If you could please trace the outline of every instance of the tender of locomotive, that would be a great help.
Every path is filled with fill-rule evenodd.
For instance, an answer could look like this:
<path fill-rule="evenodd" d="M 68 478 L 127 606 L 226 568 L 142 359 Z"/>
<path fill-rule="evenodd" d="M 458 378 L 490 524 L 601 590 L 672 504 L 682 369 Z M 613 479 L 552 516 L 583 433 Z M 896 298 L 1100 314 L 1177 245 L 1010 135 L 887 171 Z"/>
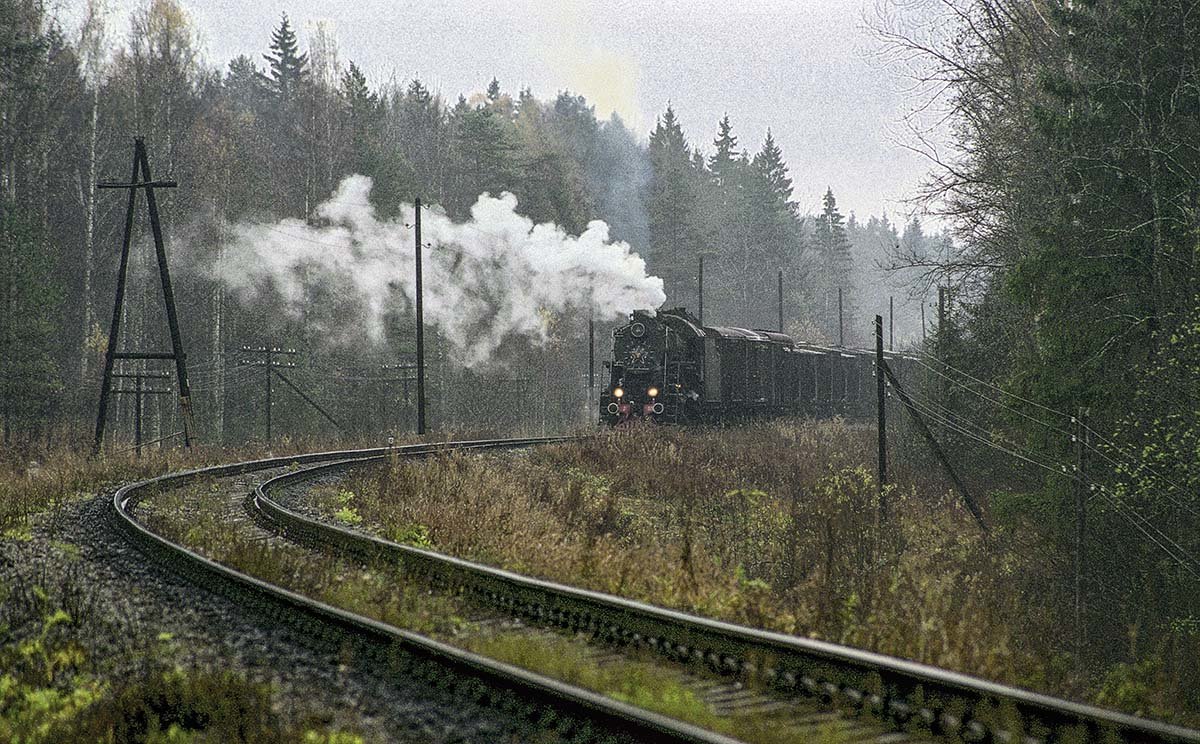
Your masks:
<path fill-rule="evenodd" d="M 874 351 L 825 347 L 797 342 L 789 336 L 775 331 L 705 326 L 683 309 L 679 308 L 654 313 L 635 312 L 628 323 L 615 329 L 609 384 L 600 397 L 600 421 L 612 426 L 632 419 L 644 419 L 667 423 L 712 422 L 768 415 L 844 416 L 863 419 L 873 414 L 875 402 Z M 888 363 L 898 375 L 905 364 L 902 356 L 887 352 Z"/>

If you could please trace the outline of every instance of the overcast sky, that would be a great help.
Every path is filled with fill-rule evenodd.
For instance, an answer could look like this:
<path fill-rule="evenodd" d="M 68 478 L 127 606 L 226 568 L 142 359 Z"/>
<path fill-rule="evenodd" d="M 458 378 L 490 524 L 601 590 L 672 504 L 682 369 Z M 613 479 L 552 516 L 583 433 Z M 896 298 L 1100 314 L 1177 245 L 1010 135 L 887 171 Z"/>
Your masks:
<path fill-rule="evenodd" d="M 827 186 L 832 186 L 843 212 L 864 216 L 886 210 L 896 220 L 912 211 L 902 200 L 911 195 L 928 167 L 925 161 L 897 144 L 900 117 L 905 108 L 904 83 L 872 57 L 878 47 L 862 23 L 876 0 L 696 0 L 609 0 L 605 2 L 480 2 L 476 0 L 359 0 L 345 3 L 299 0 L 282 4 L 243 0 L 182 0 L 199 29 L 209 63 L 223 65 L 236 54 L 262 55 L 281 13 L 287 11 L 303 41 L 316 22 L 330 22 L 338 40 L 342 62 L 355 61 L 374 82 L 418 77 L 450 100 L 483 89 L 494 75 L 511 94 L 528 85 L 540 99 L 548 99 L 564 88 L 584 95 L 604 118 L 614 110 L 644 138 L 670 100 L 691 142 L 711 151 L 718 119 L 728 111 L 741 145 L 753 154 L 770 126 L 791 168 L 796 198 L 804 211 L 816 211 Z M 129 10 L 142 0 L 109 0 L 114 33 L 127 30 Z M 79 0 L 67 0 L 69 17 Z"/>

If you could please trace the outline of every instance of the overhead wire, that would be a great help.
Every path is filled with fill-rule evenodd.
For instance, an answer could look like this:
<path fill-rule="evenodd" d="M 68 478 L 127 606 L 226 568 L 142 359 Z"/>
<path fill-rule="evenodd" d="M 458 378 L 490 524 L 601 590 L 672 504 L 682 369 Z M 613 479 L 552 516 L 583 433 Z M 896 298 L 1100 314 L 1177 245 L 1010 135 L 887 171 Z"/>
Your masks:
<path fill-rule="evenodd" d="M 1106 489 L 1101 486 L 1097 490 L 1105 500 L 1115 507 L 1120 514 L 1160 549 L 1191 574 L 1195 578 L 1200 579 L 1200 573 L 1192 564 L 1197 560 L 1188 554 L 1186 550 L 1133 509 L 1114 496 L 1109 494 Z M 1174 551 L 1163 544 L 1146 530 L 1143 524 L 1148 526 L 1174 548 Z M 1134 515 L 1137 519 L 1131 518 L 1130 514 Z"/>
<path fill-rule="evenodd" d="M 1053 424 L 1048 423 L 1017 408 L 987 396 L 969 387 L 964 383 L 953 378 L 925 363 L 918 357 L 913 357 L 914 361 L 919 365 L 966 391 L 976 396 L 1000 406 L 1005 409 L 1012 412 L 1025 419 L 1069 437 L 1070 433 L 1065 431 Z M 988 385 L 998 390 L 1001 389 Z"/>
<path fill-rule="evenodd" d="M 1128 451 L 1073 416 L 1007 391 L 993 384 L 982 380 L 941 360 L 927 355 L 928 358 L 974 382 L 1046 411 L 1069 419 L 1094 436 L 1127 455 Z M 969 393 L 1000 406 L 1022 417 L 1068 437 L 1074 442 L 1077 436 L 1011 406 L 983 394 L 954 379 L 925 363 L 918 357 L 912 357 L 917 364 L 944 378 Z M 1127 461 L 1118 461 L 1085 440 L 1081 444 L 1088 451 L 1097 454 L 1114 467 L 1131 469 L 1134 467 Z M 1148 464 L 1143 462 L 1140 467 L 1180 491 L 1186 490 L 1175 481 L 1163 475 Z M 1169 491 L 1165 491 L 1164 496 L 1175 505 L 1196 516 L 1200 515 L 1195 508 L 1172 495 Z"/>
<path fill-rule="evenodd" d="M 1065 471 L 1062 465 L 1056 467 L 1042 462 L 1038 460 L 1002 446 L 965 428 L 951 420 L 942 416 L 935 410 L 914 399 L 914 407 L 931 419 L 970 439 L 978 442 L 998 451 L 1002 452 L 1022 461 L 1058 475 L 1063 475 Z"/>
<path fill-rule="evenodd" d="M 907 394 L 910 398 L 921 400 L 925 406 L 931 407 L 941 412 L 941 415 L 957 422 L 962 426 L 974 429 L 976 433 L 991 440 L 998 438 L 1011 449 L 1018 450 L 1028 457 L 1037 458 L 1038 454 L 1031 449 L 1003 436 L 999 435 L 993 430 L 965 415 L 955 411 L 940 403 L 910 390 Z"/>
<path fill-rule="evenodd" d="M 925 354 L 912 357 L 918 361 L 922 356 L 933 361 L 954 372 L 978 384 L 1045 411 L 1064 418 L 1073 419 L 1071 415 L 1011 392 L 991 383 L 978 378 L 932 355 Z"/>
<path fill-rule="evenodd" d="M 1045 461 L 1031 450 L 1010 442 L 1012 449 L 999 444 L 988 435 L 994 434 L 974 421 L 918 394 L 907 392 L 915 408 L 932 420 L 969 439 L 1051 473 L 1070 476 L 1076 468 L 1053 460 Z M 1155 525 L 1152 521 L 1133 506 L 1125 502 L 1102 485 L 1093 483 L 1088 485 L 1093 492 L 1098 492 L 1124 518 L 1157 547 L 1196 578 L 1200 579 L 1200 573 L 1192 565 L 1197 561 L 1183 547 Z M 973 395 L 1018 413 L 1024 417 L 1070 437 L 1074 441 L 1076 437 L 1058 428 L 987 396 L 957 381 L 947 377 L 952 382 Z M 1122 463 L 1093 447 L 1088 446 L 1085 440 L 1082 444 L 1103 457 L 1111 464 L 1128 467 L 1128 463 Z M 1075 418 L 1010 393 L 1014 397 L 1061 416 Z M 1167 493 L 1167 498 L 1195 515 L 1193 509 Z M 1081 427 L 1113 445 L 1118 446 L 1081 423 Z M 944 377 L 939 371 L 923 363 L 918 358 L 917 363 Z M 989 388 L 998 389 L 993 385 L 971 378 Z M 1082 474 L 1076 473 L 1073 478 L 1080 479 Z"/>

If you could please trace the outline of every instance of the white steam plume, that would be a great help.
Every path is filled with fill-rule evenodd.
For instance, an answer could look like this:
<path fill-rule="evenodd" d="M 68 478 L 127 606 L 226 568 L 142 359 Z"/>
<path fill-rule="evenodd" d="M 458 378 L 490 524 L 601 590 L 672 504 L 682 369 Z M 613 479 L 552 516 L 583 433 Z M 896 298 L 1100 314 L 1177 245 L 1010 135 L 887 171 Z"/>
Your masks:
<path fill-rule="evenodd" d="M 624 242 L 610 242 L 607 224 L 595 220 L 576 238 L 553 224 L 537 224 L 516 213 L 517 199 L 507 192 L 498 198 L 482 194 L 471 210 L 471 220 L 460 224 L 427 209 L 422 214 L 424 305 L 426 322 L 435 325 L 453 346 L 457 360 L 470 368 L 485 365 L 506 338 L 517 336 L 543 342 L 547 336 L 545 314 L 593 308 L 597 320 L 615 320 L 635 310 L 653 310 L 665 301 L 662 279 L 646 275 L 645 262 Z M 387 312 L 412 304 L 415 297 L 414 252 L 413 207 L 404 204 L 397 220 L 381 221 L 368 201 L 372 179 L 359 175 L 345 177 L 329 200 L 318 206 L 315 214 L 329 225 L 313 228 L 300 220 L 286 219 L 274 224 L 246 223 L 234 226 L 234 240 L 216 274 L 233 290 L 252 294 L 271 284 L 297 314 L 305 300 L 304 283 L 323 281 L 341 290 L 348 288 L 356 292 L 365 334 L 379 341 Z"/>

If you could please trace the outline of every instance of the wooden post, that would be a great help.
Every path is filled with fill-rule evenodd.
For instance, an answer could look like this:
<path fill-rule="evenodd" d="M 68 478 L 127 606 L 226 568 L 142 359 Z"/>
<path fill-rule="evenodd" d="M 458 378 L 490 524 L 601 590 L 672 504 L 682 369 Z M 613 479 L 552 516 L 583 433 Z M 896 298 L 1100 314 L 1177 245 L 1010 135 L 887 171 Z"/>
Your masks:
<path fill-rule="evenodd" d="M 926 330 L 925 307 L 924 297 L 922 297 L 920 309 L 921 321 L 922 336 L 922 340 L 923 344 L 927 339 Z"/>
<path fill-rule="evenodd" d="M 784 305 L 783 282 L 783 271 L 779 269 L 778 274 L 778 328 L 780 333 L 784 333 Z"/>
<path fill-rule="evenodd" d="M 424 435 L 426 430 L 425 370 L 424 349 L 422 265 L 421 211 L 422 207 L 420 198 L 416 198 L 414 203 L 415 211 L 415 295 L 417 374 L 417 435 Z"/>
<path fill-rule="evenodd" d="M 884 368 L 882 317 L 876 314 L 875 321 L 875 368 L 877 403 L 878 452 L 878 473 L 879 507 L 881 523 L 887 520 L 888 514 L 888 508 L 885 495 L 885 488 L 888 480 L 887 467 L 887 452 L 885 390 L 886 383 Z"/>
<path fill-rule="evenodd" d="M 134 375 L 135 381 L 135 388 L 134 392 L 135 400 L 135 457 L 140 459 L 142 452 L 143 399 L 143 378 L 140 372 Z"/>
<path fill-rule="evenodd" d="M 588 369 L 587 382 L 588 386 L 587 401 L 590 412 L 595 394 L 595 344 L 594 333 L 595 329 L 594 310 L 590 310 L 590 314 L 588 324 Z"/>
<path fill-rule="evenodd" d="M 193 428 L 190 388 L 186 368 L 186 361 L 176 308 L 160 222 L 157 200 L 153 185 L 146 185 L 146 192 L 149 214 L 165 307 L 171 339 L 177 378 L 179 401 L 183 427 L 184 445 L 190 448 Z M 136 149 L 141 165 L 142 174 L 148 184 L 153 184 L 147 153 L 143 141 L 139 138 L 136 142 Z"/>
<path fill-rule="evenodd" d="M 702 253 L 699 257 L 698 286 L 698 318 L 701 326 L 704 326 L 704 256 Z"/>
<path fill-rule="evenodd" d="M 273 438 L 272 430 L 273 412 L 272 385 L 272 379 L 271 370 L 273 363 L 273 352 L 268 348 L 266 352 L 265 370 L 266 394 L 266 440 L 269 445 Z"/>
<path fill-rule="evenodd" d="M 844 347 L 844 330 L 843 307 L 843 289 L 839 286 L 838 291 L 838 343 L 839 347 Z"/>
<path fill-rule="evenodd" d="M 109 397 L 109 393 L 117 349 L 127 277 L 131 239 L 136 203 L 137 188 L 130 188 L 129 192 L 117 279 L 116 294 L 106 350 L 95 432 L 93 455 L 99 454 L 103 440 Z M 137 183 L 140 169 L 140 164 L 135 147 L 135 153 L 130 183 Z"/>
<path fill-rule="evenodd" d="M 938 286 L 938 326 L 937 330 L 940 339 L 945 327 L 946 311 L 946 288 L 942 286 Z"/>
<path fill-rule="evenodd" d="M 259 347 L 242 346 L 242 353 L 247 354 L 263 355 L 263 360 L 255 361 L 249 358 L 245 358 L 240 361 L 240 365 L 251 366 L 263 366 L 265 374 L 266 411 L 265 420 L 265 437 L 268 444 L 273 440 L 273 388 L 272 381 L 273 371 L 277 368 L 295 368 L 295 362 L 280 362 L 274 357 L 281 355 L 293 357 L 299 354 L 295 349 L 264 345 Z"/>

